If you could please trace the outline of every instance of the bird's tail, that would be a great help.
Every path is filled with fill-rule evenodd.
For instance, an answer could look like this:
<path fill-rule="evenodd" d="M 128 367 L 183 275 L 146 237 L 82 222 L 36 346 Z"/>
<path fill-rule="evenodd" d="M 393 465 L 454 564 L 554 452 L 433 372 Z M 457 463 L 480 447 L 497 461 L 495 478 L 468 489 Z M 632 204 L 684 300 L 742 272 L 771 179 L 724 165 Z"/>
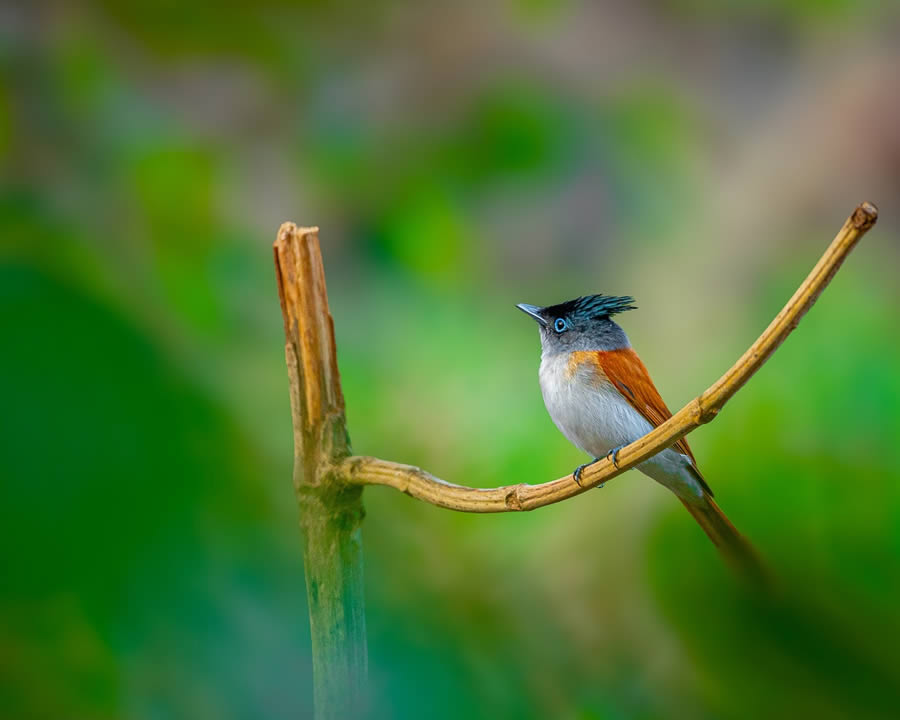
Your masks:
<path fill-rule="evenodd" d="M 767 573 L 752 545 L 745 539 L 730 521 L 708 493 L 704 492 L 702 501 L 687 501 L 680 498 L 687 509 L 716 546 L 727 561 L 744 576 L 759 582 L 767 582 Z"/>

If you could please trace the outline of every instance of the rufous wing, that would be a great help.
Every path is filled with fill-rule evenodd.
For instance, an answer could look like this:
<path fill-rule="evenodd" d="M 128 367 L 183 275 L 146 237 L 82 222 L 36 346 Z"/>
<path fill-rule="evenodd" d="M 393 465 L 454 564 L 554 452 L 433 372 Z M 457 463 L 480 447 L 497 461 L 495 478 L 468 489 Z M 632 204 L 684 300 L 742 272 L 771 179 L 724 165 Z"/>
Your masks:
<path fill-rule="evenodd" d="M 638 412 L 655 428 L 673 416 L 652 381 L 645 366 L 635 351 L 631 347 L 617 350 L 596 352 L 596 361 L 599 368 L 605 375 L 607 379 Z M 672 446 L 680 452 L 688 456 L 696 470 L 696 461 L 685 438 L 681 438 Z"/>

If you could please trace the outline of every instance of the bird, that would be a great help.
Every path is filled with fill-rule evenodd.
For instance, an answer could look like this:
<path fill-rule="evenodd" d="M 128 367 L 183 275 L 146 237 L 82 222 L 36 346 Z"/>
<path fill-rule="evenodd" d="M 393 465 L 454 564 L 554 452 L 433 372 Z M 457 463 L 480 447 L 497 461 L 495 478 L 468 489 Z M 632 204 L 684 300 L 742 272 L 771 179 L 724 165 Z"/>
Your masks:
<path fill-rule="evenodd" d="M 618 452 L 625 446 L 645 435 L 672 415 L 622 328 L 612 320 L 613 316 L 637 308 L 633 297 L 595 294 L 544 307 L 523 303 L 516 306 L 538 322 L 542 349 L 539 373 L 540 387 L 546 408 L 555 425 L 570 442 L 595 459 L 576 468 L 572 479 L 580 486 L 583 468 L 607 457 L 618 467 Z M 729 562 L 733 565 L 759 575 L 763 572 L 755 551 L 715 502 L 713 491 L 701 473 L 687 440 L 682 439 L 635 467 L 674 493 Z"/>

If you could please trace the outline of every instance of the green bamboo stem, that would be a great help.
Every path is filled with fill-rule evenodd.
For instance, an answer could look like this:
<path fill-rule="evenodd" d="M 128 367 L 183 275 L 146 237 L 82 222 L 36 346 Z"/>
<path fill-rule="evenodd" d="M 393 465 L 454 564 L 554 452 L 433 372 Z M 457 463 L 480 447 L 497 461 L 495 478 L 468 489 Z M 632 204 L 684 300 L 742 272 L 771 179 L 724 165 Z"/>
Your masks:
<path fill-rule="evenodd" d="M 367 653 L 360 525 L 364 514 L 361 498 L 362 488 L 349 486 L 336 467 L 351 454 L 337 363 L 332 319 L 329 310 L 317 228 L 301 228 L 286 222 L 280 229 L 274 247 L 276 272 L 284 322 L 295 449 L 294 483 L 299 505 L 311 630 L 315 719 L 328 720 L 359 717 L 366 711 Z"/>

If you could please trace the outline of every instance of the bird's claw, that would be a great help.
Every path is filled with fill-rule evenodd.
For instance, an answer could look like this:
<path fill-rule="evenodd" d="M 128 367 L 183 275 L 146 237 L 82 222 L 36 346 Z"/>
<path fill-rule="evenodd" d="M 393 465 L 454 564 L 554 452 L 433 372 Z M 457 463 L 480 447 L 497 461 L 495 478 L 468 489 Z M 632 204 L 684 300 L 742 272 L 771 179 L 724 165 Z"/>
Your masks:
<path fill-rule="evenodd" d="M 610 450 L 606 455 L 607 459 L 611 459 L 613 463 L 615 468 L 618 469 L 619 467 L 617 458 L 619 453 L 627 444 L 622 444 Z"/>
<path fill-rule="evenodd" d="M 582 487 L 580 479 L 583 471 L 587 464 L 582 464 L 577 467 L 573 472 L 573 478 L 575 483 L 580 487 Z"/>
<path fill-rule="evenodd" d="M 573 477 L 574 481 L 579 487 L 583 487 L 581 481 L 581 477 L 585 468 L 599 461 L 601 458 L 594 458 L 591 462 L 580 465 L 573 471 Z M 619 468 L 617 457 L 620 450 L 626 446 L 626 444 L 622 444 L 612 449 L 607 453 L 606 458 L 611 459 L 616 469 Z M 598 489 L 603 488 L 606 482 L 597 485 Z"/>
<path fill-rule="evenodd" d="M 581 477 L 584 469 L 589 466 L 597 462 L 600 458 L 594 458 L 592 461 L 578 466 L 573 472 L 573 478 L 575 482 L 579 487 L 583 487 L 581 483 Z M 598 486 L 602 488 L 602 485 Z"/>

